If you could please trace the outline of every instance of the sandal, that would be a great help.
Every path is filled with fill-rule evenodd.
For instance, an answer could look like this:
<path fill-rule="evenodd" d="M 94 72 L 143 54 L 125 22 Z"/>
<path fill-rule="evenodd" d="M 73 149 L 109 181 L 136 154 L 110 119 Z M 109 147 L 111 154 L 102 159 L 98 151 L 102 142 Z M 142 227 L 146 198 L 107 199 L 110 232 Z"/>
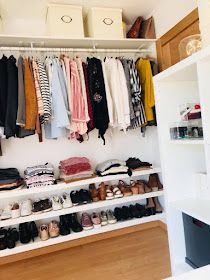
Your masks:
<path fill-rule="evenodd" d="M 107 185 L 106 188 L 106 200 L 110 200 L 114 198 L 114 194 L 111 188 L 112 187 Z"/>
<path fill-rule="evenodd" d="M 89 185 L 89 189 L 91 196 L 93 202 L 98 202 L 100 200 L 99 195 L 99 193 L 97 189 L 96 188 L 95 184 L 94 183 Z"/>
<path fill-rule="evenodd" d="M 112 189 L 114 194 L 115 199 L 116 198 L 120 198 L 124 196 L 123 195 L 121 191 L 118 187 L 119 186 L 114 185 Z"/>
<path fill-rule="evenodd" d="M 131 180 L 130 183 L 130 187 L 133 194 L 134 195 L 140 194 L 139 193 L 139 188 L 138 183 L 137 183 L 133 180 Z"/>
<path fill-rule="evenodd" d="M 119 180 L 118 186 L 124 197 L 125 196 L 129 196 L 133 195 L 133 194 L 130 187 L 123 181 L 121 180 Z"/>

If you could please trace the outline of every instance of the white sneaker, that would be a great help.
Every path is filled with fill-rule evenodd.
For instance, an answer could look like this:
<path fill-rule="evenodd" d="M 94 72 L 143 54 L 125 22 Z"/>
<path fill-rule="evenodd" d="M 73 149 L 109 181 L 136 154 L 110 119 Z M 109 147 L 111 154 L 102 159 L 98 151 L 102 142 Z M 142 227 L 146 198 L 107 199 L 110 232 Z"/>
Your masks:
<path fill-rule="evenodd" d="M 32 201 L 29 199 L 26 200 L 21 203 L 21 216 L 27 216 L 32 214 Z"/>
<path fill-rule="evenodd" d="M 63 207 L 64 208 L 69 208 L 73 206 L 72 202 L 70 198 L 70 195 L 66 193 L 63 193 L 62 197 L 61 195 L 61 199 Z"/>
<path fill-rule="evenodd" d="M 52 205 L 52 209 L 55 211 L 63 209 L 62 208 L 61 198 L 58 196 L 53 196 L 51 199 Z"/>
<path fill-rule="evenodd" d="M 11 207 L 12 207 L 10 204 L 6 206 L 2 212 L 1 216 L 1 220 L 4 220 L 12 218 L 11 217 Z"/>
<path fill-rule="evenodd" d="M 11 218 L 14 219 L 20 217 L 21 213 L 20 207 L 19 203 L 13 203 L 11 210 Z"/>

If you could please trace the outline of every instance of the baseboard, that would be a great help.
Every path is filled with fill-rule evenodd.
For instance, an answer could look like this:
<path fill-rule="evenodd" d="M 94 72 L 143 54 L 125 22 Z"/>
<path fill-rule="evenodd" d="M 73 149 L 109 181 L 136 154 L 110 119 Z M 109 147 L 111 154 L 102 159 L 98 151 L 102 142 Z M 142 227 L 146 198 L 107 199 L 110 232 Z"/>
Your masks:
<path fill-rule="evenodd" d="M 157 227 L 161 227 L 162 229 L 162 226 L 159 221 L 154 221 L 147 223 L 133 226 L 125 228 L 104 233 L 87 237 L 82 238 L 54 245 L 49 246 L 34 250 L 5 257 L 0 258 L 0 265 L 6 264 L 26 259 L 36 257 L 42 255 L 47 254 L 58 251 L 68 249 L 73 247 L 80 246 L 90 243 L 119 236 L 121 236 L 127 234 L 145 230 Z"/>

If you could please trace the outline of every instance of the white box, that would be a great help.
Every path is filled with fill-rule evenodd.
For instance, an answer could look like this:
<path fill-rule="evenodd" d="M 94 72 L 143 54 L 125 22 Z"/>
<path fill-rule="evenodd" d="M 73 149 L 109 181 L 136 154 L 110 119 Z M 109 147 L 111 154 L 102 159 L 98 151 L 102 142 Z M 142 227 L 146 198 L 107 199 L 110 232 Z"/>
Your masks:
<path fill-rule="evenodd" d="M 49 4 L 47 12 L 47 16 L 46 20 L 47 26 L 47 35 L 55 37 L 70 38 L 84 38 L 84 28 L 83 24 L 82 7 L 80 6 L 65 5 L 53 4 Z"/>
<path fill-rule="evenodd" d="M 87 35 L 90 37 L 104 39 L 121 39 L 124 37 L 123 34 L 122 12 L 122 9 L 102 8 L 98 8 L 94 7 L 89 9 L 86 22 L 87 26 L 86 25 L 87 31 Z"/>

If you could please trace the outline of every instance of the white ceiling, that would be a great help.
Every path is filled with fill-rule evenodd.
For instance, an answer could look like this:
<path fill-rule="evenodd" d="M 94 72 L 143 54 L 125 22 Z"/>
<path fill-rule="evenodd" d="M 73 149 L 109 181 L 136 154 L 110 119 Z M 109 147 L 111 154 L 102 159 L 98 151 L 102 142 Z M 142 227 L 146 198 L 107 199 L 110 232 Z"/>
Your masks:
<path fill-rule="evenodd" d="M 84 7 L 89 7 L 93 6 L 100 7 L 106 7 L 123 8 L 123 14 L 124 18 L 128 24 L 133 22 L 139 15 L 146 17 L 150 15 L 154 9 L 158 4 L 158 0 L 113 0 L 53 0 L 55 1 L 49 0 L 0 0 L 0 13 L 1 17 L 5 20 L 30 18 L 31 20 L 35 20 L 44 19 L 46 15 L 47 5 L 49 3 L 58 3 L 65 4 L 80 5 Z"/>

